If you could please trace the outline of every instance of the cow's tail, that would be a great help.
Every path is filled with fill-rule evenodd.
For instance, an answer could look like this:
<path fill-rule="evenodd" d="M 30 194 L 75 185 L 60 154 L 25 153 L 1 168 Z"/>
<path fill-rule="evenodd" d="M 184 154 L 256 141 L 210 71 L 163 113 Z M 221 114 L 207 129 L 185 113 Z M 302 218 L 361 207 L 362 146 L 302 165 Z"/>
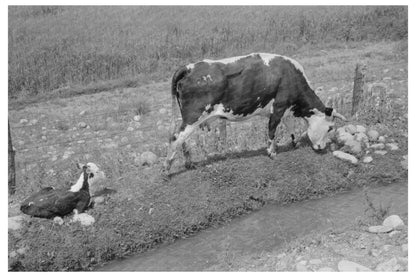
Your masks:
<path fill-rule="evenodd" d="M 188 70 L 185 66 L 182 66 L 175 72 L 172 78 L 171 90 L 172 106 L 172 118 L 170 132 L 170 142 L 176 140 L 175 134 L 177 129 L 176 123 L 180 113 L 179 109 L 182 110 L 181 103 L 179 100 L 179 97 L 178 82 L 187 74 Z"/>

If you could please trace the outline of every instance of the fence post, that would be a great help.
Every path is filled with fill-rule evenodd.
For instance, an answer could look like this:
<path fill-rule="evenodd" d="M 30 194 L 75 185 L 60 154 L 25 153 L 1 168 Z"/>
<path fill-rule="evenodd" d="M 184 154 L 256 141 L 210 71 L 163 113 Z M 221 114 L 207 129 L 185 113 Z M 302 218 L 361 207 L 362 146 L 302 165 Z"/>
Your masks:
<path fill-rule="evenodd" d="M 226 143 L 227 139 L 226 122 L 226 120 L 224 119 L 220 119 L 219 126 L 219 138 L 220 152 L 223 153 L 225 152 L 227 147 Z"/>
<path fill-rule="evenodd" d="M 362 63 L 357 63 L 355 70 L 354 85 L 353 90 L 352 105 L 351 116 L 354 116 L 358 110 L 361 101 L 363 96 L 364 88 L 364 80 L 366 68 L 366 65 Z"/>
<path fill-rule="evenodd" d="M 15 161 L 15 152 L 13 148 L 12 142 L 9 121 L 8 124 L 8 187 L 9 195 L 11 195 L 15 193 L 16 189 Z"/>

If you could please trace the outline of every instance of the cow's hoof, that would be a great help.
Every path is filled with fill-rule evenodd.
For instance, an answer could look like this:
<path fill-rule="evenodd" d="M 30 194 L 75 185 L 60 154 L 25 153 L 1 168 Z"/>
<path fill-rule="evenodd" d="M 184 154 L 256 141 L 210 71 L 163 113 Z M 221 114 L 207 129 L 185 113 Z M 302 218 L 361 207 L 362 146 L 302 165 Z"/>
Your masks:
<path fill-rule="evenodd" d="M 196 167 L 195 163 L 191 162 L 185 162 L 185 168 L 189 170 L 194 169 L 196 169 Z"/>
<path fill-rule="evenodd" d="M 160 175 L 163 180 L 168 181 L 170 180 L 169 170 L 164 167 L 160 170 Z"/>

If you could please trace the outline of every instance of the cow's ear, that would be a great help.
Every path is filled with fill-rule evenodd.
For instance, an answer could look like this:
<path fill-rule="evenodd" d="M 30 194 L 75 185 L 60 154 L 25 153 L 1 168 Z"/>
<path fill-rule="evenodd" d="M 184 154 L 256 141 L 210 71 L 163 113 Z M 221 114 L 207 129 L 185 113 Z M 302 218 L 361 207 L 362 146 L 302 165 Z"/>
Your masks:
<path fill-rule="evenodd" d="M 328 116 L 332 116 L 333 108 L 326 107 L 325 110 L 325 115 Z"/>

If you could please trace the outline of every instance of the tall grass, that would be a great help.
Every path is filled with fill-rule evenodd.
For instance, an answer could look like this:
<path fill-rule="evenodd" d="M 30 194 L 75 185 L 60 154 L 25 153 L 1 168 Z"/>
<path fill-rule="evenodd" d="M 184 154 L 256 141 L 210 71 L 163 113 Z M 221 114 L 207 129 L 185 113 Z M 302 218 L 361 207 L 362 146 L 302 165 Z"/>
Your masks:
<path fill-rule="evenodd" d="M 407 6 L 387 7 L 367 7 L 363 6 L 349 7 L 326 7 L 232 6 L 227 7 L 181 6 L 90 7 L 58 6 L 9 6 L 9 97 L 15 97 L 19 94 L 31 95 L 64 87 L 70 85 L 86 85 L 105 80 L 113 80 L 144 75 L 159 79 L 169 78 L 174 68 L 179 65 L 205 57 L 221 57 L 257 51 L 269 51 L 285 54 L 291 54 L 302 45 L 333 41 L 394 40 L 407 38 Z"/>

